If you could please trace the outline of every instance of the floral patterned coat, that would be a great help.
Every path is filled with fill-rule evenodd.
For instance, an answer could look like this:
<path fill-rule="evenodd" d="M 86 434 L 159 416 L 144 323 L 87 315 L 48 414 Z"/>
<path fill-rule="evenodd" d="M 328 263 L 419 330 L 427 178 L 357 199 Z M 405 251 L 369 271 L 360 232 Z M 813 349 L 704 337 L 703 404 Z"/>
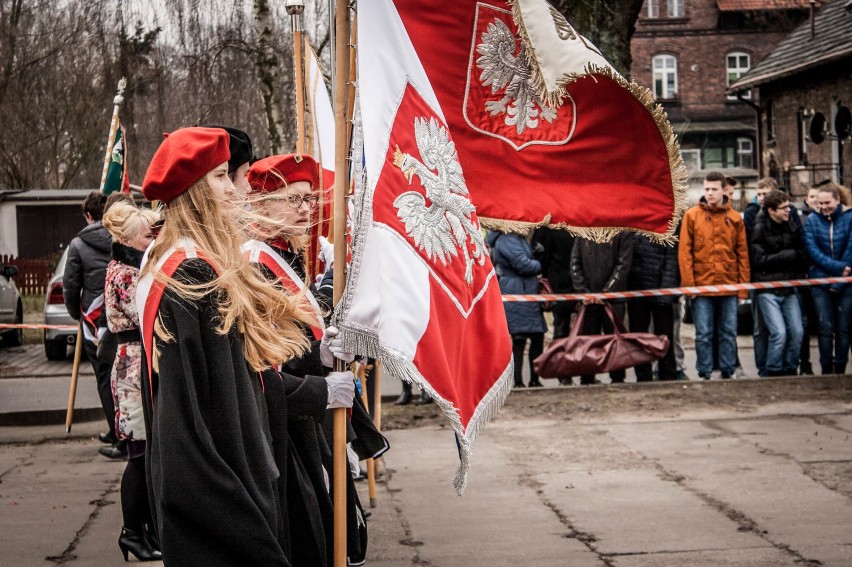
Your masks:
<path fill-rule="evenodd" d="M 140 340 L 119 343 L 111 374 L 111 384 L 115 405 L 115 429 L 119 439 L 140 441 L 146 438 L 142 404 L 141 377 L 142 353 Z M 113 259 L 107 267 L 105 282 L 104 297 L 108 328 L 113 333 L 140 329 L 135 297 L 142 252 L 118 243 L 113 243 Z"/>

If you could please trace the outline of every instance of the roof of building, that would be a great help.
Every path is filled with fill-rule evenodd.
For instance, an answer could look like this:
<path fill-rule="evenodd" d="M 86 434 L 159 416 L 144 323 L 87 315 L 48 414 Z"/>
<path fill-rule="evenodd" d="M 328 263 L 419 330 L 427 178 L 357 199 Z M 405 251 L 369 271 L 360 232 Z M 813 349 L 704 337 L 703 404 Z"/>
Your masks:
<path fill-rule="evenodd" d="M 800 9 L 808 8 L 810 5 L 810 0 L 717 0 L 718 9 L 723 12 L 738 11 L 752 11 L 775 10 Z"/>
<path fill-rule="evenodd" d="M 824 5 L 814 17 L 814 35 L 812 39 L 810 21 L 804 22 L 784 39 L 779 44 L 771 53 L 730 87 L 730 91 L 735 92 L 773 81 L 828 63 L 852 56 L 852 0 L 835 0 Z"/>

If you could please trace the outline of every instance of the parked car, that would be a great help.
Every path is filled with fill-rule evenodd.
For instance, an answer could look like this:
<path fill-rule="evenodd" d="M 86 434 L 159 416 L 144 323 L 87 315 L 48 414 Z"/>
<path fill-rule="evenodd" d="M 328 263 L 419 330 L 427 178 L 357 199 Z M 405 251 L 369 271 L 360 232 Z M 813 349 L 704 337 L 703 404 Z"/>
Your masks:
<path fill-rule="evenodd" d="M 20 294 L 12 278 L 18 273 L 17 267 L 10 265 L 0 265 L 0 324 L 23 324 L 23 306 Z M 0 329 L 0 341 L 5 346 L 21 346 L 23 342 L 23 329 Z"/>
<path fill-rule="evenodd" d="M 63 278 L 68 252 L 67 247 L 62 255 L 48 284 L 44 308 L 44 320 L 46 325 L 77 325 L 77 321 L 72 318 L 65 305 L 63 295 Z M 67 347 L 75 344 L 77 336 L 76 331 L 46 329 L 44 333 L 44 348 L 46 357 L 50 360 L 64 360 L 67 356 Z"/>

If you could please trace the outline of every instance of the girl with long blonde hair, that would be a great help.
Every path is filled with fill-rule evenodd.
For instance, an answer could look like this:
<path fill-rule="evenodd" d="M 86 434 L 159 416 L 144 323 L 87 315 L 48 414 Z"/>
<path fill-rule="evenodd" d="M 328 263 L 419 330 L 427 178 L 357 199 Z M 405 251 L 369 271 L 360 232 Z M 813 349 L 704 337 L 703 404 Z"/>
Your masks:
<path fill-rule="evenodd" d="M 145 350 L 143 385 L 148 431 L 149 486 L 165 565 L 289 565 L 282 525 L 282 501 L 277 482 L 280 474 L 271 441 L 262 372 L 304 352 L 308 345 L 299 325 L 311 321 L 311 316 L 285 293 L 269 285 L 246 260 L 240 250 L 241 236 L 224 199 L 234 189 L 228 176 L 228 135 L 223 129 L 194 127 L 177 130 L 165 139 L 150 163 L 142 188 L 146 198 L 163 202 L 163 226 L 144 263 L 137 298 Z"/>

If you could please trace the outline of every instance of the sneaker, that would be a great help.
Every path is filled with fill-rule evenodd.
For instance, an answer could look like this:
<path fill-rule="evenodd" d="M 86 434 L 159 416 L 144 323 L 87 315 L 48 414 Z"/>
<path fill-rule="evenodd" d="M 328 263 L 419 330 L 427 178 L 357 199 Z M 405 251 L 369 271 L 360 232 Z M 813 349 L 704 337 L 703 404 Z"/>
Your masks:
<path fill-rule="evenodd" d="M 675 378 L 676 381 L 690 381 L 690 379 L 688 375 L 682 370 L 679 370 Z"/>
<path fill-rule="evenodd" d="M 723 379 L 726 380 L 731 378 L 731 373 L 723 371 L 722 371 L 720 376 L 722 380 Z"/>
<path fill-rule="evenodd" d="M 746 375 L 743 368 L 739 366 L 735 369 L 734 376 L 737 379 L 742 379 L 746 378 Z"/>
<path fill-rule="evenodd" d="M 708 373 L 700 373 L 700 371 L 698 375 L 700 380 L 709 380 L 711 379 L 711 375 Z"/>

